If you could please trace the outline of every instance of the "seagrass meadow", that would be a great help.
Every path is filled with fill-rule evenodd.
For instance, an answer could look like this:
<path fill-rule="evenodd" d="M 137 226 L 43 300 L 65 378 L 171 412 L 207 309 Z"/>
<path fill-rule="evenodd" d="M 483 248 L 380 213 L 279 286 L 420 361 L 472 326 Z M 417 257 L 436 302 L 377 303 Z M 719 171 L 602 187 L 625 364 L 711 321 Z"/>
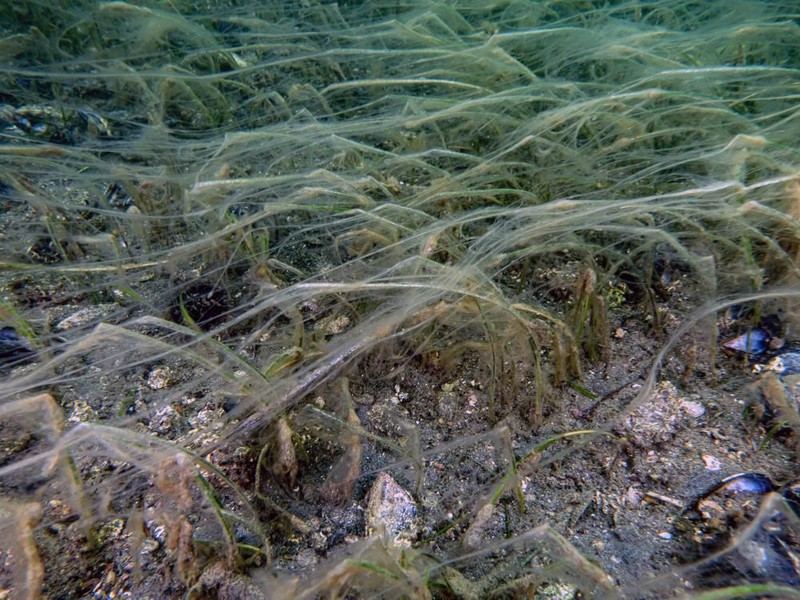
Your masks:
<path fill-rule="evenodd" d="M 0 598 L 262 599 L 327 598 L 799 598 L 800 572 L 800 3 L 793 1 L 554 0 L 194 1 L 0 0 Z"/>

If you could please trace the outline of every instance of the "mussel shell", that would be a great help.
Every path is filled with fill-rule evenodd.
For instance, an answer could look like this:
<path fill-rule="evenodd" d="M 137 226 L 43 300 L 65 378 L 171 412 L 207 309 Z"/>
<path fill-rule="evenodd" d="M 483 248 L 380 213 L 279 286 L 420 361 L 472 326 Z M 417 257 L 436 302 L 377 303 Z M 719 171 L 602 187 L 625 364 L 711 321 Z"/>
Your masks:
<path fill-rule="evenodd" d="M 769 477 L 763 474 L 751 472 L 745 472 L 732 475 L 725 478 L 718 485 L 715 491 L 721 491 L 737 493 L 743 493 L 764 494 L 774 490 L 774 485 Z"/>
<path fill-rule="evenodd" d="M 733 582 L 769 582 L 792 586 L 800 586 L 800 546 L 800 535 L 795 514 L 800 506 L 800 479 L 778 488 L 765 473 L 744 472 L 728 476 L 709 488 L 693 505 L 695 514 L 682 522 L 683 531 L 690 533 L 693 546 L 685 551 L 688 557 L 699 562 L 694 576 L 698 585 L 729 585 Z M 780 492 L 786 503 L 781 503 L 776 491 Z"/>
<path fill-rule="evenodd" d="M 0 365 L 4 365 L 21 361 L 30 357 L 36 353 L 29 347 L 27 340 L 22 336 L 20 336 L 14 327 L 7 326 L 0 329 Z"/>
<path fill-rule="evenodd" d="M 696 508 L 705 500 L 716 496 L 751 495 L 762 495 L 774 490 L 775 487 L 770 478 L 764 474 L 752 472 L 744 472 L 727 476 L 700 496 L 695 503 Z"/>
<path fill-rule="evenodd" d="M 754 329 L 746 333 L 723 343 L 723 347 L 728 349 L 755 355 L 759 355 L 764 353 L 768 349 L 771 336 L 768 331 L 761 329 Z"/>

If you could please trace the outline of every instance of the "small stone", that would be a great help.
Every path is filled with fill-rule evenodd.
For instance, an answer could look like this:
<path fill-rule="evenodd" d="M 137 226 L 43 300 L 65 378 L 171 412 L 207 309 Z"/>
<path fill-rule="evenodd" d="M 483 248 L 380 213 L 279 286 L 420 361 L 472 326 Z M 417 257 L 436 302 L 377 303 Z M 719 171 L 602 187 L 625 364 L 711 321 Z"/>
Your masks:
<path fill-rule="evenodd" d="M 166 389 L 171 383 L 171 374 L 169 369 L 164 367 L 160 367 L 154 369 L 148 373 L 146 382 L 149 387 L 154 390 Z"/>
<path fill-rule="evenodd" d="M 769 345 L 769 350 L 775 351 L 781 349 L 785 345 L 786 341 L 785 339 L 775 337 L 770 340 Z"/>
<path fill-rule="evenodd" d="M 563 600 L 576 597 L 578 593 L 578 589 L 573 583 L 566 583 L 559 581 L 549 581 L 537 587 L 535 593 L 535 597 L 544 600 Z"/>
<path fill-rule="evenodd" d="M 107 314 L 112 311 L 115 305 L 107 304 L 100 305 L 81 308 L 55 325 L 56 331 L 62 331 L 82 326 Z"/>
<path fill-rule="evenodd" d="M 85 401 L 78 398 L 72 405 L 72 409 L 68 418 L 69 422 L 74 423 L 89 422 L 97 419 L 97 415 L 93 408 Z"/>
<path fill-rule="evenodd" d="M 295 557 L 295 561 L 296 565 L 300 568 L 307 568 L 313 566 L 319 562 L 319 558 L 317 553 L 312 549 L 308 548 L 299 552 Z"/>
<path fill-rule="evenodd" d="M 667 381 L 662 381 L 653 391 L 649 398 L 639 406 L 635 412 L 626 419 L 619 429 L 622 434 L 627 435 L 633 444 L 641 448 L 650 449 L 672 440 L 680 429 L 685 426 L 686 415 L 683 409 L 686 399 L 681 396 L 675 386 Z"/>
<path fill-rule="evenodd" d="M 705 464 L 706 469 L 710 471 L 719 471 L 722 467 L 721 462 L 716 458 L 714 456 L 705 454 L 706 455 L 702 455 L 702 459 Z"/>
<path fill-rule="evenodd" d="M 123 534 L 125 526 L 125 521 L 120 518 L 112 519 L 100 526 L 96 533 L 99 542 L 103 543 L 115 541 Z"/>
<path fill-rule="evenodd" d="M 624 502 L 635 506 L 639 505 L 644 497 L 642 492 L 633 487 L 629 487 L 623 497 Z"/>
<path fill-rule="evenodd" d="M 324 335 L 335 335 L 343 333 L 350 327 L 351 321 L 347 315 L 341 314 L 324 318 L 315 325 L 314 329 Z"/>
<path fill-rule="evenodd" d="M 670 532 L 664 531 L 659 533 L 658 532 L 658 537 L 665 540 L 671 540 L 673 536 Z"/>
<path fill-rule="evenodd" d="M 353 399 L 357 404 L 362 405 L 370 406 L 375 403 L 375 399 L 374 395 L 368 393 L 359 396 L 355 396 Z"/>
<path fill-rule="evenodd" d="M 706 411 L 704 406 L 699 402 L 687 400 L 683 400 L 682 405 L 683 410 L 690 416 L 694 418 L 698 418 L 703 415 Z"/>
<path fill-rule="evenodd" d="M 150 423 L 150 429 L 158 433 L 165 434 L 169 432 L 173 426 L 178 421 L 179 415 L 171 406 L 164 406 L 154 413 Z"/>
<path fill-rule="evenodd" d="M 224 411 L 215 408 L 211 406 L 207 406 L 199 411 L 193 419 L 190 419 L 190 425 L 201 427 L 206 427 L 212 424 L 220 423 Z"/>
<path fill-rule="evenodd" d="M 377 477 L 369 493 L 366 518 L 367 530 L 371 535 L 383 532 L 393 541 L 401 545 L 410 545 L 412 536 L 416 523 L 417 509 L 416 504 L 410 494 L 404 489 L 387 473 L 381 472 Z"/>

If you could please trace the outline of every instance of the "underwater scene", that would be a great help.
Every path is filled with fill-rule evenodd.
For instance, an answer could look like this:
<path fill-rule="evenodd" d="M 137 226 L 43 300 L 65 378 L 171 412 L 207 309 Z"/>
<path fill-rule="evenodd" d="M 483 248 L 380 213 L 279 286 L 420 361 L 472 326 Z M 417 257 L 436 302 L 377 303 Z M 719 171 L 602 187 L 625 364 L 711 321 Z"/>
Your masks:
<path fill-rule="evenodd" d="M 325 1 L 163 0 L 0 0 L 0 599 L 523 599 L 800 598 L 800 2 L 785 0 L 425 0 Z"/>

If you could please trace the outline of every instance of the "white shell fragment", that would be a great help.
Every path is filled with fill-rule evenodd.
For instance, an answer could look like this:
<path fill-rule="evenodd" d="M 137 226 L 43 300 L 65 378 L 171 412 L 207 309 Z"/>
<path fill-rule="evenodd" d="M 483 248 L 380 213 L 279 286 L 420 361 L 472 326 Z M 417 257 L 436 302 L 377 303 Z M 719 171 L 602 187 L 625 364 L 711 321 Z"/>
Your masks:
<path fill-rule="evenodd" d="M 367 530 L 370 535 L 384 533 L 393 541 L 401 545 L 410 545 L 416 524 L 417 506 L 410 494 L 404 489 L 387 473 L 381 472 L 377 477 L 369 493 L 366 520 Z"/>

